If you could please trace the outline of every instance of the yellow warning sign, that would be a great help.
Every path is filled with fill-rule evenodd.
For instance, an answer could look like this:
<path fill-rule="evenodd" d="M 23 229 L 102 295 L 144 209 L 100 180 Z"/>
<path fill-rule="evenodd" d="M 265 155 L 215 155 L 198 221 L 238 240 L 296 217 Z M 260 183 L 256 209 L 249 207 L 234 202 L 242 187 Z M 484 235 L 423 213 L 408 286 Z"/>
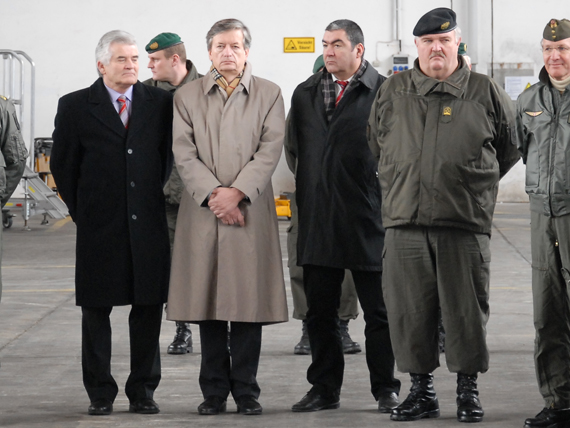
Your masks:
<path fill-rule="evenodd" d="M 314 37 L 285 37 L 284 40 L 284 53 L 315 53 L 315 41 Z"/>

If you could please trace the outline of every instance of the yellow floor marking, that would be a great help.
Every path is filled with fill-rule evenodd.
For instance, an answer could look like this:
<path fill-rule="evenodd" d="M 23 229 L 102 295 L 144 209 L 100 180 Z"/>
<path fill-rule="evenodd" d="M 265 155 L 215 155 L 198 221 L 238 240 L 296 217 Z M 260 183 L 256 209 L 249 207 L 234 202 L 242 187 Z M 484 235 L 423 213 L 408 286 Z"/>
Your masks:
<path fill-rule="evenodd" d="M 64 219 L 62 219 L 58 221 L 51 226 L 48 231 L 52 232 L 57 230 L 72 220 L 70 216 L 68 216 Z"/>

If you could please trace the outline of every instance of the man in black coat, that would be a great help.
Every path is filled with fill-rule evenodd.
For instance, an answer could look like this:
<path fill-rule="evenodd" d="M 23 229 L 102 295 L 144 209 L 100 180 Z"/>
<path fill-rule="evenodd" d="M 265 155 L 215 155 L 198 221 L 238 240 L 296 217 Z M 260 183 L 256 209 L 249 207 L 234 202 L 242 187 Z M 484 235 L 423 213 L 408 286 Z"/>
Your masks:
<path fill-rule="evenodd" d="M 369 112 L 377 90 L 385 79 L 364 58 L 364 38 L 359 26 L 350 20 L 338 20 L 328 25 L 323 38 L 325 69 L 298 86 L 293 94 L 285 143 L 288 156 L 296 159 L 296 183 L 299 220 L 298 265 L 303 266 L 305 290 L 308 304 L 307 324 L 312 352 L 312 362 L 307 373 L 307 379 L 313 386 L 307 395 L 291 409 L 297 412 L 304 412 L 338 408 L 344 368 L 343 352 L 337 312 L 340 302 L 341 286 L 346 268 L 351 270 L 365 320 L 366 351 L 372 391 L 380 412 L 388 412 L 397 405 L 400 382 L 394 378 L 394 362 L 381 284 L 384 231 L 381 221 L 381 197 L 375 161 L 368 147 L 366 131 Z"/>
<path fill-rule="evenodd" d="M 110 371 L 111 347 L 111 329 L 109 317 L 113 306 L 132 305 L 129 320 L 131 355 L 131 372 L 124 389 L 130 402 L 129 411 L 139 413 L 159 413 L 159 408 L 152 398 L 161 376 L 159 350 L 159 338 L 163 305 L 167 299 L 170 253 L 162 187 L 171 169 L 172 119 L 172 95 L 165 91 L 138 83 L 138 51 L 133 36 L 123 31 L 112 31 L 102 37 L 96 49 L 97 69 L 101 77 L 90 87 L 60 98 L 53 136 L 54 143 L 51 158 L 51 169 L 59 191 L 77 228 L 76 249 L 76 304 L 82 307 L 82 355 L 83 381 L 91 402 L 88 413 L 92 415 L 110 414 L 118 389 Z"/>

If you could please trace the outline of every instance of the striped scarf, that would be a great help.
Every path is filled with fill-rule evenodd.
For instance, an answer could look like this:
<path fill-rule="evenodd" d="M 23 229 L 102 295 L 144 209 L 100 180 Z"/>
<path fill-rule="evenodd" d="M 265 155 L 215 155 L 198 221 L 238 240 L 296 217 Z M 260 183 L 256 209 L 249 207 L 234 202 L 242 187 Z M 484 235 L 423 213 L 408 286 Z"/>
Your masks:
<path fill-rule="evenodd" d="M 235 89 L 238 85 L 243 75 L 243 70 L 229 85 L 225 78 L 220 74 L 213 64 L 210 69 L 210 73 L 215 81 L 220 87 L 226 91 L 228 98 L 229 98 Z"/>
<path fill-rule="evenodd" d="M 324 67 L 322 74 L 321 84 L 327 118 L 329 123 L 334 113 L 336 100 L 335 83 L 331 74 Z M 359 69 L 356 71 L 345 90 L 342 98 L 345 98 L 347 94 L 359 84 L 361 76 L 363 75 L 369 63 L 365 60 L 363 58 Z"/>

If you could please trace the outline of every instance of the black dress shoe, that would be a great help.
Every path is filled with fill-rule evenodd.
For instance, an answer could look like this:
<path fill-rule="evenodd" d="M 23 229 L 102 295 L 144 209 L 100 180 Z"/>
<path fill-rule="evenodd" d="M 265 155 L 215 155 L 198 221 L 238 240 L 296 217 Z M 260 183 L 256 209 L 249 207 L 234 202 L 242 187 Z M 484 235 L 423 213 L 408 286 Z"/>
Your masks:
<path fill-rule="evenodd" d="M 198 407 L 198 413 L 201 415 L 217 415 L 226 411 L 226 400 L 218 396 L 208 396 Z"/>
<path fill-rule="evenodd" d="M 235 401 L 237 405 L 237 412 L 246 415 L 258 415 L 262 414 L 262 407 L 255 397 L 247 395 L 238 397 Z"/>
<path fill-rule="evenodd" d="M 545 408 L 533 418 L 526 418 L 524 428 L 566 428 L 570 427 L 570 409 L 555 409 Z"/>
<path fill-rule="evenodd" d="M 152 399 L 148 398 L 144 398 L 130 403 L 129 408 L 129 412 L 133 413 L 146 414 L 156 414 L 160 412 L 159 408 L 156 402 Z"/>
<path fill-rule="evenodd" d="M 91 404 L 88 408 L 88 415 L 110 415 L 113 410 L 113 405 L 111 401 L 107 399 L 98 399 L 91 402 Z"/>
<path fill-rule="evenodd" d="M 387 393 L 381 394 L 378 398 L 378 411 L 381 413 L 391 413 L 392 409 L 396 408 L 399 404 L 399 400 L 397 394 L 393 392 Z"/>
<path fill-rule="evenodd" d="M 311 390 L 297 403 L 292 406 L 292 412 L 310 412 L 329 409 L 336 409 L 340 407 L 340 404 L 338 396 L 324 396 L 312 390 Z"/>
<path fill-rule="evenodd" d="M 396 421 L 414 421 L 423 418 L 436 418 L 440 416 L 439 406 L 435 391 L 433 387 L 433 374 L 411 374 L 412 385 L 410 389 L 410 393 L 406 399 L 397 407 L 392 410 L 390 419 Z"/>

